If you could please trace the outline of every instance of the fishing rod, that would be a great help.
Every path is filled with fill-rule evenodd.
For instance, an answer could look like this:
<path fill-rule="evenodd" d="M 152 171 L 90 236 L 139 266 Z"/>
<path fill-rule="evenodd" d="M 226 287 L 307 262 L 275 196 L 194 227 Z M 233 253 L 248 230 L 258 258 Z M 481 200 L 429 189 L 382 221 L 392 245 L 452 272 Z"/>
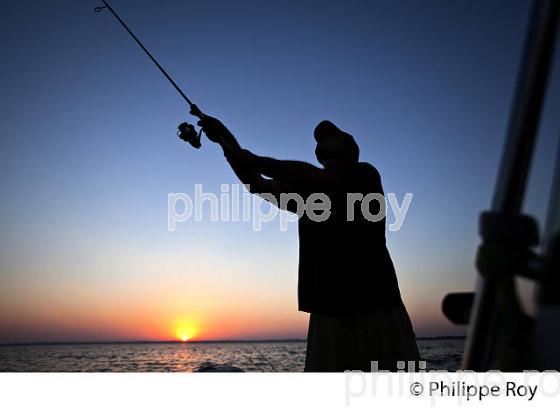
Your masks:
<path fill-rule="evenodd" d="M 95 7 L 94 11 L 98 13 L 105 9 L 109 11 L 129 34 L 156 66 L 164 76 L 187 103 L 190 109 L 190 114 L 197 117 L 202 120 L 204 116 L 202 112 L 188 97 L 156 59 L 115 11 L 107 1 L 101 0 L 103 4 L 102 6 Z M 189 143 L 195 148 L 200 148 L 201 144 L 200 140 L 203 131 L 202 127 L 198 133 L 193 124 L 185 122 L 179 125 L 179 129 L 177 135 L 183 140 Z"/>

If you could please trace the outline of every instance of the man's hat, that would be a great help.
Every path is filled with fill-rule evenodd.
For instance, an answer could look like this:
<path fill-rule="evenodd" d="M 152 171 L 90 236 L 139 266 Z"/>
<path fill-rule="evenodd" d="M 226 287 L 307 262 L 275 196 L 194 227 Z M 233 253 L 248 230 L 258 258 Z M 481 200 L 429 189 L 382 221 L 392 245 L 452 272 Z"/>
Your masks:
<path fill-rule="evenodd" d="M 314 131 L 314 138 L 319 143 L 328 139 L 341 140 L 344 151 L 352 156 L 357 163 L 359 159 L 359 148 L 353 136 L 346 132 L 341 130 L 334 124 L 328 120 L 324 120 L 317 125 Z"/>

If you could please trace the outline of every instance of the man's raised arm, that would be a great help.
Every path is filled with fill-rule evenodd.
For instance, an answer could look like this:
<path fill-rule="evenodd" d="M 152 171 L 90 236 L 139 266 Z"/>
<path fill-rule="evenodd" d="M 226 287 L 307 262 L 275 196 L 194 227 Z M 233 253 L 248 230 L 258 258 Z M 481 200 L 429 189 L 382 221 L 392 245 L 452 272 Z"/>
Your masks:
<path fill-rule="evenodd" d="M 202 127 L 210 140 L 219 144 L 222 148 L 225 156 L 230 164 L 233 171 L 243 184 L 249 187 L 250 192 L 257 195 L 270 202 L 270 194 L 275 200 L 275 205 L 282 209 L 294 212 L 298 211 L 293 201 L 283 202 L 279 196 L 283 193 L 297 193 L 296 189 L 285 183 L 280 183 L 273 179 L 266 179 L 256 170 L 247 163 L 240 161 L 243 153 L 248 151 L 242 149 L 235 137 L 219 120 L 213 117 L 205 115 L 198 124 Z"/>
<path fill-rule="evenodd" d="M 336 188 L 339 182 L 339 178 L 337 174 L 315 166 L 307 162 L 291 160 L 280 160 L 267 157 L 258 156 L 247 151 L 243 151 L 239 154 L 246 157 L 246 160 L 256 172 L 293 187 L 299 192 L 327 192 Z"/>

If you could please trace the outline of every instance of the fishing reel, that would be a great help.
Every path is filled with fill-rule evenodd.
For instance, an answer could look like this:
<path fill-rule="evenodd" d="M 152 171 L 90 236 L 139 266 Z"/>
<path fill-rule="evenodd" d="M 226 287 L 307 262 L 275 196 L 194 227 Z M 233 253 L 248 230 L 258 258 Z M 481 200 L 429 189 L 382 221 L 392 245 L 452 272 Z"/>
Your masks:
<path fill-rule="evenodd" d="M 181 140 L 188 142 L 192 146 L 198 150 L 201 146 L 201 137 L 203 129 L 201 128 L 199 132 L 197 132 L 193 124 L 188 123 L 183 121 L 178 127 L 177 135 Z"/>
<path fill-rule="evenodd" d="M 178 131 L 177 134 L 180 139 L 187 142 L 192 146 L 198 150 L 201 146 L 201 138 L 203 130 L 202 126 L 198 132 L 197 132 L 194 125 L 186 122 L 182 122 L 178 127 Z M 194 104 L 189 102 L 190 108 L 190 114 L 197 117 L 201 120 L 197 123 L 200 125 L 202 124 L 202 119 L 204 115 L 200 109 Z"/>

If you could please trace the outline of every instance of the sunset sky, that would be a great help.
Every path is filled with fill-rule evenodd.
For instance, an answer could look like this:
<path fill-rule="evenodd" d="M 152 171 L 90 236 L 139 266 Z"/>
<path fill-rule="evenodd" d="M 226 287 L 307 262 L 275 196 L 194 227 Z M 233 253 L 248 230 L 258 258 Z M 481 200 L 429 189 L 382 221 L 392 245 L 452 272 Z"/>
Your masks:
<path fill-rule="evenodd" d="M 265 224 L 261 232 L 253 231 L 251 222 L 184 222 L 173 233 L 167 230 L 167 197 L 170 192 L 194 193 L 194 184 L 202 184 L 205 191 L 220 194 L 220 186 L 237 182 L 217 146 L 204 139 L 199 151 L 176 139 L 176 125 L 189 119 L 184 103 L 108 12 L 93 13 L 96 1 L 6 1 L 2 3 L 0 33 L 4 43 L 0 75 L 2 86 L 0 133 L 0 342 L 92 340 L 257 339 L 305 337 L 308 315 L 297 311 L 297 225 L 292 223 L 284 233 L 277 222 Z M 450 325 L 439 310 L 445 293 L 473 289 L 478 213 L 489 205 L 505 132 L 528 17 L 529 1 L 397 1 L 198 1 L 111 1 L 114 6 L 201 109 L 224 120 L 243 146 L 263 155 L 315 162 L 312 130 L 319 121 L 327 118 L 356 137 L 364 159 L 379 168 L 386 192 L 395 192 L 400 202 L 407 191 L 415 195 L 401 230 L 387 233 L 388 247 L 396 266 L 401 292 L 418 336 L 463 335 L 465 328 Z M 559 127 L 560 87 L 557 56 L 542 126 L 526 209 L 542 223 Z"/>

